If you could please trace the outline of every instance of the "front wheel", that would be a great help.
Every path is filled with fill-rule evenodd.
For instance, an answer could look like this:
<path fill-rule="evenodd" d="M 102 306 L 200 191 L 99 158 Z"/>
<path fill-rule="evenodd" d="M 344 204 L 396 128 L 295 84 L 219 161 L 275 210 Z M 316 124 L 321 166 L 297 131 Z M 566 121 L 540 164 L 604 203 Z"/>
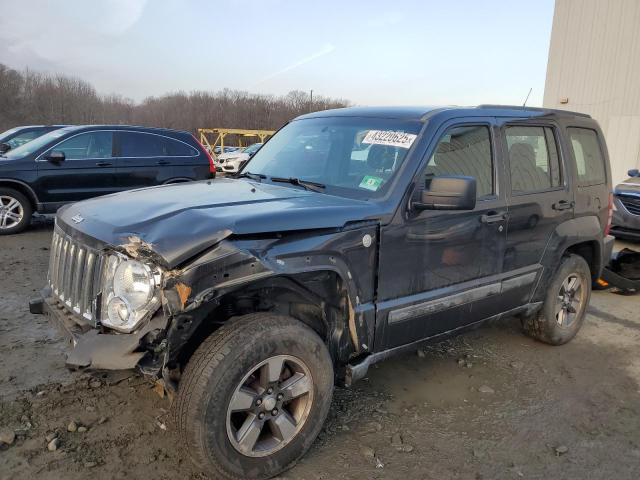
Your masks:
<path fill-rule="evenodd" d="M 0 190 L 0 235 L 6 235 L 18 233 L 24 230 L 30 224 L 32 213 L 32 207 L 30 201 L 20 192 L 11 188 L 6 188 L 2 187 Z"/>
<path fill-rule="evenodd" d="M 179 432 L 194 460 L 206 472 L 225 479 L 267 479 L 289 468 L 307 451 L 320 431 L 330 407 L 334 379 L 332 362 L 324 342 L 313 330 L 295 319 L 267 313 L 257 313 L 233 319 L 214 333 L 197 349 L 186 368 L 180 384 L 174 413 Z"/>
<path fill-rule="evenodd" d="M 571 254 L 563 258 L 562 262 L 549 286 L 542 309 L 535 314 L 521 320 L 525 334 L 543 342 L 554 345 L 560 345 L 568 342 L 573 339 L 583 324 L 590 298 L 592 281 L 590 269 L 584 258 L 575 254 Z"/>

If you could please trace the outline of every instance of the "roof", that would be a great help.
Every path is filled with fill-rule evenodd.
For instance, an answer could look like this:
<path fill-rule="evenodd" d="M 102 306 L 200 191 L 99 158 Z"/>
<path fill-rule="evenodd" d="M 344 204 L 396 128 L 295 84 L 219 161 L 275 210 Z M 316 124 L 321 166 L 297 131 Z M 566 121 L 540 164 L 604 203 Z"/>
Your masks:
<path fill-rule="evenodd" d="M 67 125 L 46 124 L 48 125 L 41 124 L 43 125 L 27 125 L 17 126 L 10 129 L 11 130 L 27 129 L 38 128 L 61 128 L 69 126 Z"/>
<path fill-rule="evenodd" d="M 424 116 L 436 110 L 440 110 L 442 107 L 426 106 L 390 106 L 386 107 L 350 107 L 326 110 L 311 113 L 297 117 L 298 119 L 307 118 L 330 117 L 372 117 L 411 120 L 422 120 Z"/>
<path fill-rule="evenodd" d="M 139 131 L 143 131 L 156 132 L 189 134 L 188 132 L 181 130 L 143 126 L 130 125 L 114 124 L 89 124 L 85 125 L 74 125 L 66 127 L 70 130 L 91 129 L 99 129 L 122 130 L 127 130 L 131 129 Z"/>
<path fill-rule="evenodd" d="M 417 120 L 424 121 L 437 113 L 446 112 L 453 114 L 476 116 L 503 116 L 527 118 L 551 114 L 572 117 L 578 116 L 590 118 L 588 114 L 561 110 L 518 106 L 485 104 L 473 107 L 457 106 L 404 106 L 372 107 L 350 107 L 314 112 L 297 117 L 299 119 L 329 117 L 373 117 L 406 120 Z"/>

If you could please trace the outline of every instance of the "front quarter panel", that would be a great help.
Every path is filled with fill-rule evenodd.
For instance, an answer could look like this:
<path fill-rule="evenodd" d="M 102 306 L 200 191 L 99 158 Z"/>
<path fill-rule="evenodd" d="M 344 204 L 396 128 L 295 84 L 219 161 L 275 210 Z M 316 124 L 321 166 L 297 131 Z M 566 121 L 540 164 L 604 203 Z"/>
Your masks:
<path fill-rule="evenodd" d="M 375 326 L 375 312 L 374 305 L 377 271 L 378 224 L 373 221 L 347 229 L 299 232 L 268 238 L 245 236 L 229 237 L 188 265 L 169 272 L 164 292 L 168 313 L 175 319 L 168 335 L 174 349 L 186 342 L 204 320 L 216 314 L 212 312 L 220 303 L 224 296 L 233 292 L 241 293 L 258 283 L 288 281 L 302 290 L 306 290 L 320 304 L 325 303 L 322 294 L 300 280 L 303 274 L 314 272 L 333 272 L 338 276 L 348 298 L 346 327 L 336 332 L 329 332 L 328 341 L 336 341 L 335 347 L 341 351 L 335 355 L 346 359 L 353 353 L 367 350 L 373 343 L 373 334 Z M 179 332 L 170 331 L 179 324 L 183 325 Z"/>

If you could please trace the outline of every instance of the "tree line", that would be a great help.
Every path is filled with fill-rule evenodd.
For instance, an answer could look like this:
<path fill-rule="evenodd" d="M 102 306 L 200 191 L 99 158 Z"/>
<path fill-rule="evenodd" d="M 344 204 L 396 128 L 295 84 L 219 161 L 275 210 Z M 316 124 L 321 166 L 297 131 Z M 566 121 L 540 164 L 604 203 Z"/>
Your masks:
<path fill-rule="evenodd" d="M 0 63 L 0 132 L 19 125 L 44 124 L 128 124 L 179 129 L 195 133 L 198 128 L 277 129 L 292 118 L 308 112 L 347 106 L 346 100 L 314 96 L 312 102 L 308 92 L 293 91 L 283 96 L 264 95 L 227 89 L 218 92 L 200 91 L 167 93 L 161 96 L 150 96 L 139 103 L 117 94 L 102 95 L 89 83 L 81 79 L 65 75 L 35 72 L 30 70 L 17 71 Z"/>

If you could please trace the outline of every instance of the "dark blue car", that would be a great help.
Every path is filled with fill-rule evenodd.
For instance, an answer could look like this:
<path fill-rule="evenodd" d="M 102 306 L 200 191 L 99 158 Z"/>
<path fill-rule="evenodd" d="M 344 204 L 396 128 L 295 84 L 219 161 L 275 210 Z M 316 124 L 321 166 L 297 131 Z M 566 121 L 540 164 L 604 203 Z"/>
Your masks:
<path fill-rule="evenodd" d="M 21 146 L 47 133 L 60 128 L 65 127 L 65 125 L 41 125 L 37 126 L 22 126 L 13 128 L 0 134 L 0 153 L 5 153 L 10 150 Z"/>
<path fill-rule="evenodd" d="M 53 213 L 62 205 L 98 196 L 131 189 L 210 178 L 215 172 L 213 161 L 208 153 L 190 133 L 180 131 L 140 127 L 103 125 L 99 126 L 73 126 L 56 129 L 25 144 L 0 155 L 0 235 L 16 233 L 22 230 L 28 225 L 33 212 Z"/>

